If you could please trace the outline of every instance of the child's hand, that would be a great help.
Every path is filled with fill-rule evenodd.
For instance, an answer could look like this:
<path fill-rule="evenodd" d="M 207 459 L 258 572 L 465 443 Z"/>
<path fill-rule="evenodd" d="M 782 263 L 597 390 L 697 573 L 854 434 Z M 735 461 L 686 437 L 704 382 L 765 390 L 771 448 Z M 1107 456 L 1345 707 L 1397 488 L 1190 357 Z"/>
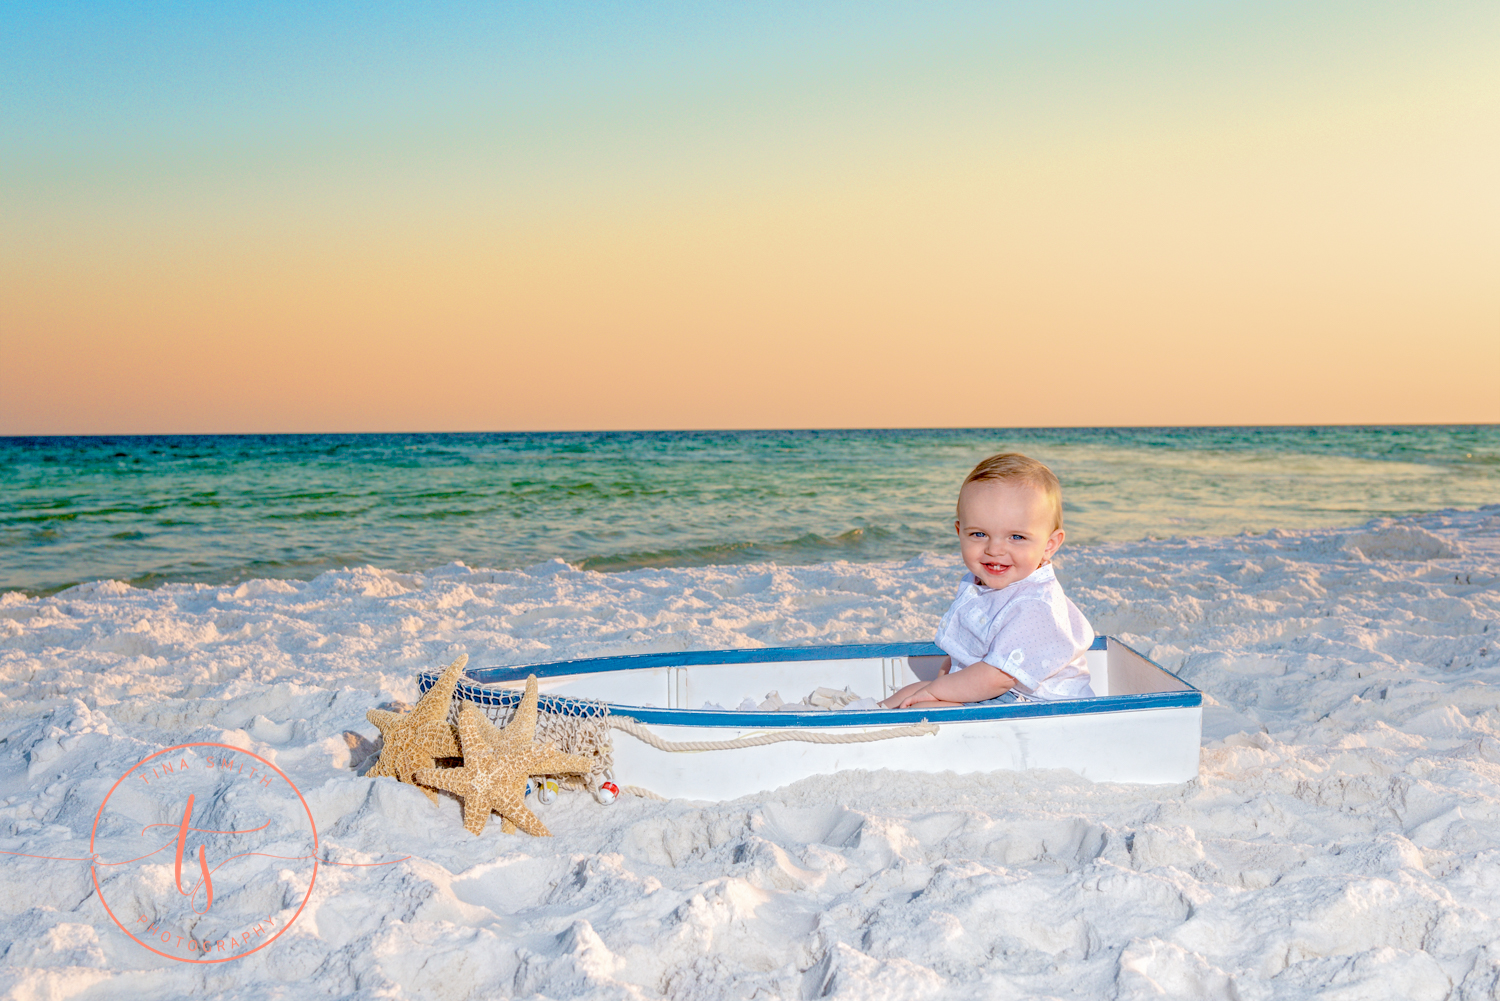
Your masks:
<path fill-rule="evenodd" d="M 893 694 L 881 702 L 882 707 L 889 709 L 896 709 L 908 707 L 914 698 L 920 698 L 929 686 L 925 683 L 913 682 Z"/>
<path fill-rule="evenodd" d="M 907 708 L 918 702 L 934 701 L 934 697 L 928 693 L 928 686 L 923 686 L 905 697 L 896 708 Z"/>

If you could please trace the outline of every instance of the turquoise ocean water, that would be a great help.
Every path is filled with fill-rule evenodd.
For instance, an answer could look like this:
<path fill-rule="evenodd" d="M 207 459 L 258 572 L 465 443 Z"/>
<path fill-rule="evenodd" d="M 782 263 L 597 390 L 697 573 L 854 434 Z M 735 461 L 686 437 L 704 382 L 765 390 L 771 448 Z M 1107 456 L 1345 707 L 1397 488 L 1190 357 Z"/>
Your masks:
<path fill-rule="evenodd" d="M 309 578 L 326 569 L 368 564 L 410 572 L 459 560 L 476 567 L 521 568 L 556 558 L 600 571 L 763 561 L 794 563 L 904 559 L 923 551 L 956 552 L 951 515 L 957 486 L 976 460 L 999 450 L 1020 450 L 1048 462 L 1064 481 L 1069 544 L 1183 535 L 1217 535 L 1361 523 L 1373 517 L 1500 502 L 1500 426 L 1415 427 L 789 431 L 0 438 L 0 588 L 45 593 L 93 579 L 121 579 L 142 587 L 169 581 L 231 582 L 254 577 Z"/>

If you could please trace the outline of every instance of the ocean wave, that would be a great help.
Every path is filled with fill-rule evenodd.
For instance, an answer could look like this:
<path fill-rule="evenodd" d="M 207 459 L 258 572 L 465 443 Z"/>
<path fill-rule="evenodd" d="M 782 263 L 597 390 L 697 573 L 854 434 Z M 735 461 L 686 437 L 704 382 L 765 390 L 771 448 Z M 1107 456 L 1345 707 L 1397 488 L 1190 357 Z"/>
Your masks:
<path fill-rule="evenodd" d="M 40 592 L 91 579 L 233 581 L 256 568 L 277 576 L 368 564 L 417 570 L 453 560 L 516 569 L 558 558 L 593 569 L 775 562 L 786 564 L 903 559 L 922 551 L 950 552 L 953 503 L 958 482 L 977 459 L 997 451 L 1021 449 L 1049 463 L 1063 480 L 1069 544 L 1356 525 L 1373 518 L 1483 505 L 1500 497 L 1500 428 L 1496 427 L 1398 428 L 1210 428 L 381 435 L 204 436 L 0 439 L 0 588 Z"/>
<path fill-rule="evenodd" d="M 903 535 L 880 527 L 857 527 L 831 537 L 808 533 L 793 539 L 762 542 L 731 542 L 644 552 L 621 553 L 591 557 L 569 562 L 581 569 L 614 572 L 646 568 L 685 567 L 786 562 L 796 564 L 819 563 L 837 559 L 860 560 L 892 558 L 885 545 Z M 871 550 L 878 546 L 881 550 L 878 555 Z"/>

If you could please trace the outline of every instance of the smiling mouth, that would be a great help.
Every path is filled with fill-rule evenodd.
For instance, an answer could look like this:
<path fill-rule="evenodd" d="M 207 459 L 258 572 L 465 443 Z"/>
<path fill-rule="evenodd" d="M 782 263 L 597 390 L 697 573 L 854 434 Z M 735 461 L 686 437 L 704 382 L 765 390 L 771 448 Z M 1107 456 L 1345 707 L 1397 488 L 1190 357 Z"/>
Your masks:
<path fill-rule="evenodd" d="M 1011 566 L 985 562 L 980 564 L 990 576 L 1000 576 L 1009 571 Z"/>

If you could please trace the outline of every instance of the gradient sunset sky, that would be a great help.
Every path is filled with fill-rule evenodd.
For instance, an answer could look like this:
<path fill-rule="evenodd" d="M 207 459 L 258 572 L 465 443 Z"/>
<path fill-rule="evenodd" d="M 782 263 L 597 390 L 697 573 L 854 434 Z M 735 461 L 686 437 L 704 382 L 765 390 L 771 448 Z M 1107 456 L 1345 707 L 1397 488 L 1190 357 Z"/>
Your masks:
<path fill-rule="evenodd" d="M 0 39 L 0 434 L 83 433 L 1500 422 L 1500 3 L 1146 2 L 958 3 L 7 4 Z"/>

